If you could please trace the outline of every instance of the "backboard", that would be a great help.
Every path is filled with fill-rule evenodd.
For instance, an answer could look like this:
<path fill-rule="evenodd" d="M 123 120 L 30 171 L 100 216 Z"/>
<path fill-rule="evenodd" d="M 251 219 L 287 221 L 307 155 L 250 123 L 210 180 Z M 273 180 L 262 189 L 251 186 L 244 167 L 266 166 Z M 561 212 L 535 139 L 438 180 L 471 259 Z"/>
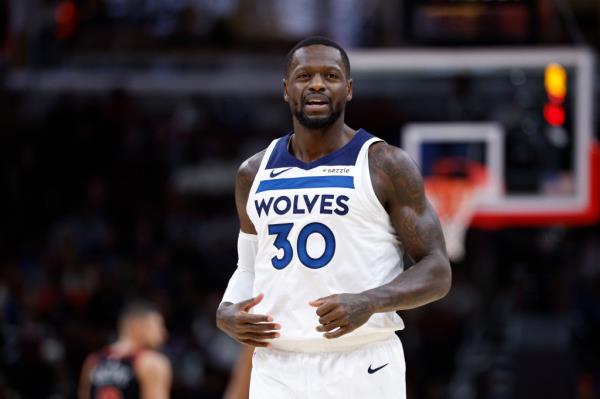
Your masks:
<path fill-rule="evenodd" d="M 397 105 L 407 122 L 400 126 L 400 142 L 427 175 L 428 165 L 422 161 L 431 162 L 436 153 L 466 150 L 472 155 L 479 152 L 487 168 L 499 179 L 497 195 L 489 197 L 477 210 L 471 225 L 487 228 L 562 224 L 567 225 L 589 224 L 599 219 L 600 203 L 598 184 L 600 161 L 598 146 L 593 133 L 593 56 L 589 50 L 583 48 L 553 49 L 492 49 L 391 52 L 368 51 L 351 54 L 356 80 L 380 92 L 386 90 L 391 98 L 395 89 L 398 97 Z M 385 87 L 376 83 L 387 82 Z M 402 90 L 412 90 L 408 95 Z"/>

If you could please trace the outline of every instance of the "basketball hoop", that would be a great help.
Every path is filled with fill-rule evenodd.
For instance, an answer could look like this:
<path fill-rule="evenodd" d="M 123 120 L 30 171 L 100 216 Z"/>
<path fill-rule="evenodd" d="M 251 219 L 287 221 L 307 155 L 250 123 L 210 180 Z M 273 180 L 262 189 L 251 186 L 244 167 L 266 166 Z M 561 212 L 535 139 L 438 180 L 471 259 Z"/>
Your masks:
<path fill-rule="evenodd" d="M 453 261 L 460 261 L 464 256 L 465 251 L 464 244 L 466 230 L 472 219 L 479 205 L 492 191 L 491 183 L 485 167 L 479 163 L 461 158 L 443 158 L 436 162 L 433 169 L 433 175 L 424 178 L 424 182 L 426 194 L 437 213 L 441 223 L 446 243 L 446 247 L 449 258 Z"/>

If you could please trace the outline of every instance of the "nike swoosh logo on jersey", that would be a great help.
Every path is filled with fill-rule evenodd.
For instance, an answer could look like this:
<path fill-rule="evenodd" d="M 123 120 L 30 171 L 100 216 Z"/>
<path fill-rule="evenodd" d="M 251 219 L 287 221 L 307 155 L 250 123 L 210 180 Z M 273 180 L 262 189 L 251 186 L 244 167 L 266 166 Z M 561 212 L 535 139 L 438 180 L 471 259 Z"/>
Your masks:
<path fill-rule="evenodd" d="M 274 170 L 271 170 L 270 175 L 271 178 L 275 177 L 293 168 L 291 167 L 278 171 L 276 174 Z"/>
<path fill-rule="evenodd" d="M 370 368 L 373 367 L 370 365 L 368 369 L 368 373 L 371 374 L 372 374 L 380 370 L 388 365 L 390 363 L 387 363 L 383 365 L 374 369 Z"/>

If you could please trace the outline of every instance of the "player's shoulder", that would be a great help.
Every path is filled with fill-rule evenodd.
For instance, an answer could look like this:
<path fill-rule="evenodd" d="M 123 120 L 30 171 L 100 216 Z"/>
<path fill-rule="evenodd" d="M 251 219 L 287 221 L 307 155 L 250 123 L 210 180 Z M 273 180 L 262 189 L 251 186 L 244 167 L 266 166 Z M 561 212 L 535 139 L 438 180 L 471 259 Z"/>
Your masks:
<path fill-rule="evenodd" d="M 82 369 L 84 372 L 93 370 L 100 361 L 102 356 L 100 352 L 95 352 L 87 355 L 84 360 L 82 367 Z"/>
<path fill-rule="evenodd" d="M 415 174 L 420 175 L 417 166 L 407 153 L 407 152 L 396 146 L 387 143 L 383 141 L 379 141 L 372 144 L 369 149 L 369 165 L 372 172 L 386 176 L 391 179 L 409 177 Z"/>
<path fill-rule="evenodd" d="M 260 168 L 261 163 L 266 151 L 266 149 L 255 154 L 244 161 L 240 166 L 236 177 L 235 186 L 236 198 L 240 199 L 247 198 L 254 180 Z"/>
<path fill-rule="evenodd" d="M 169 359 L 163 354 L 157 351 L 153 350 L 144 350 L 137 355 L 135 362 L 135 367 L 138 374 L 150 375 L 154 375 L 166 373 L 169 373 L 171 368 Z"/>
<path fill-rule="evenodd" d="M 263 158 L 266 152 L 266 148 L 248 158 L 242 162 L 238 169 L 237 180 L 250 181 L 251 183 L 258 171 L 260 167 Z"/>
<path fill-rule="evenodd" d="M 369 166 L 373 186 L 382 203 L 423 204 L 425 200 L 423 181 L 421 173 L 415 163 L 406 152 L 395 146 L 383 142 L 379 142 L 372 145 L 369 152 Z"/>
<path fill-rule="evenodd" d="M 102 361 L 110 352 L 110 346 L 106 346 L 94 352 L 89 353 L 85 358 L 84 363 L 84 365 L 88 367 L 92 367 L 96 365 Z"/>

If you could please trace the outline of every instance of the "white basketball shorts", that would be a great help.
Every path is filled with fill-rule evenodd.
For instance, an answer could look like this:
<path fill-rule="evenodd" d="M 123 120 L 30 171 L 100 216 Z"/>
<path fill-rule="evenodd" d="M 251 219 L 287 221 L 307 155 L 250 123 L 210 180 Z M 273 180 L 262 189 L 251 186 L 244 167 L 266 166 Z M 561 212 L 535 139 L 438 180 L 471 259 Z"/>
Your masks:
<path fill-rule="evenodd" d="M 254 352 L 250 386 L 250 399 L 304 399 L 308 398 L 339 399 L 367 398 L 390 399 L 406 399 L 406 393 L 404 352 L 399 338 L 395 336 L 391 339 L 365 345 L 355 350 L 344 352 L 321 352 L 309 353 L 284 351 L 257 347 Z"/>

